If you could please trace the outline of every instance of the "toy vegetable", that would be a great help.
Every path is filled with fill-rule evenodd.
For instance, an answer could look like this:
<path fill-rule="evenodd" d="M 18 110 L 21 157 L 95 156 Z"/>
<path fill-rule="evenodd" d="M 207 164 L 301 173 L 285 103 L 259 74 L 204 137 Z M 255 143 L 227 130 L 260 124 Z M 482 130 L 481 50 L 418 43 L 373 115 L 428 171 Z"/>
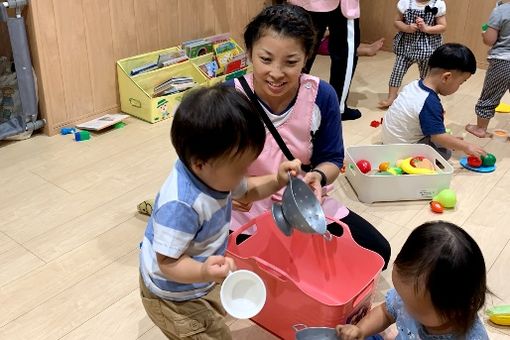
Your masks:
<path fill-rule="evenodd" d="M 453 190 L 449 189 L 445 189 L 441 191 L 433 198 L 433 201 L 440 203 L 444 208 L 454 208 L 456 204 L 457 200 L 456 194 Z"/>

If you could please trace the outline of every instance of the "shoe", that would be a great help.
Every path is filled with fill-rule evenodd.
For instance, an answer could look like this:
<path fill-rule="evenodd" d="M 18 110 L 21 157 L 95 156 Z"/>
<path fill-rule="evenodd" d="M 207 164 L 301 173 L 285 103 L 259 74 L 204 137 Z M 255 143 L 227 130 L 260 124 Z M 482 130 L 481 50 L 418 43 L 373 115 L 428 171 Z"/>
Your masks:
<path fill-rule="evenodd" d="M 351 120 L 355 120 L 361 118 L 362 115 L 360 111 L 357 109 L 346 108 L 341 117 L 343 122 L 344 121 Z"/>

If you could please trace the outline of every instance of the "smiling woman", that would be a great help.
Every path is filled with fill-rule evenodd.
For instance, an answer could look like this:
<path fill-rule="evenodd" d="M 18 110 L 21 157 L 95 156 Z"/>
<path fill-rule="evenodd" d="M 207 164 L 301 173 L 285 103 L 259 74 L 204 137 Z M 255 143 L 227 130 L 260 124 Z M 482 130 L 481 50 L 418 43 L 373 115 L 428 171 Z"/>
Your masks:
<path fill-rule="evenodd" d="M 349 226 L 352 234 L 357 243 L 380 254 L 387 264 L 391 252 L 389 243 L 370 223 L 327 195 L 331 185 L 338 177 L 344 156 L 341 119 L 338 98 L 332 86 L 316 77 L 302 73 L 302 69 L 313 52 L 315 40 L 315 32 L 310 16 L 303 8 L 293 5 L 278 5 L 265 8 L 247 26 L 244 34 L 245 44 L 253 65 L 253 73 L 245 77 L 248 92 L 254 91 L 256 104 L 261 106 L 292 155 L 297 158 L 311 170 L 303 174 L 303 179 L 312 189 L 321 202 L 326 215 L 340 220 Z M 249 175 L 256 176 L 274 173 L 280 163 L 287 159 L 273 134 L 266 134 L 266 142 L 261 154 L 248 170 Z M 240 200 L 232 202 L 235 210 L 232 215 L 231 229 L 236 229 L 255 217 L 270 209 L 273 202 L 282 198 L 279 194 L 271 198 L 252 203 Z M 335 223 L 328 225 L 328 230 L 338 236 L 343 229 Z M 238 79 L 227 82 L 226 86 L 236 86 L 240 91 L 245 92 Z"/>

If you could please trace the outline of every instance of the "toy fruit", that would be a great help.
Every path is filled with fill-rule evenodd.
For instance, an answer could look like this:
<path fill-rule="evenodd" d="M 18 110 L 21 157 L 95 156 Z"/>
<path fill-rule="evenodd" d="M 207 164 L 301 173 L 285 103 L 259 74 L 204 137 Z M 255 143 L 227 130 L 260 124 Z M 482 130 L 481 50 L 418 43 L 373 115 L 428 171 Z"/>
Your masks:
<path fill-rule="evenodd" d="M 430 203 L 430 207 L 433 212 L 436 213 L 443 213 L 444 208 L 440 203 L 435 201 L 431 201 Z"/>
<path fill-rule="evenodd" d="M 403 173 L 402 169 L 397 167 L 392 167 L 390 168 L 386 171 L 392 175 L 402 175 Z"/>
<path fill-rule="evenodd" d="M 475 156 L 468 156 L 467 158 L 467 162 L 469 166 L 476 168 L 480 167 L 482 164 L 482 159 L 479 158 Z"/>
<path fill-rule="evenodd" d="M 375 128 L 379 127 L 381 123 L 379 121 L 373 120 L 370 124 L 370 126 Z"/>
<path fill-rule="evenodd" d="M 426 158 L 422 156 L 417 156 L 412 158 L 411 157 L 410 164 L 414 167 L 418 167 L 417 164 L 417 162 L 423 161 Z"/>
<path fill-rule="evenodd" d="M 365 174 L 369 172 L 371 169 L 371 163 L 366 160 L 359 160 L 356 164 L 361 172 Z"/>
<path fill-rule="evenodd" d="M 482 165 L 485 166 L 494 166 L 494 165 L 496 162 L 496 158 L 493 154 L 489 153 L 485 156 L 481 155 Z"/>
<path fill-rule="evenodd" d="M 432 200 L 439 203 L 445 208 L 454 208 L 456 204 L 457 201 L 456 194 L 453 190 L 449 189 L 443 189 L 445 190 L 440 191 Z"/>
<path fill-rule="evenodd" d="M 510 326 L 510 305 L 502 305 L 500 306 L 495 306 L 486 310 L 486 313 L 491 321 L 496 324 L 506 326 Z"/>
<path fill-rule="evenodd" d="M 380 163 L 378 168 L 379 168 L 380 171 L 387 171 L 390 167 L 390 163 L 388 162 L 382 162 L 384 163 Z"/>
<path fill-rule="evenodd" d="M 437 172 L 428 168 L 420 168 L 412 166 L 410 162 L 413 158 L 414 157 L 410 157 L 400 161 L 400 167 L 405 173 L 410 174 L 434 174 Z"/>

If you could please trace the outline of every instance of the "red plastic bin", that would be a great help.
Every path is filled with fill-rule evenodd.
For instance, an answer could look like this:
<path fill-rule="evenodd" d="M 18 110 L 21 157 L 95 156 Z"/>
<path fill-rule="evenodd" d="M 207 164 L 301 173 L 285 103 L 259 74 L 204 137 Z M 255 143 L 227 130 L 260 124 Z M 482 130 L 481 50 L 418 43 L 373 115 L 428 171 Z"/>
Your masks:
<path fill-rule="evenodd" d="M 295 332 L 291 326 L 302 324 L 309 326 L 333 327 L 341 323 L 354 323 L 364 316 L 371 306 L 376 286 L 384 261 L 379 255 L 358 245 L 353 239 L 347 226 L 339 221 L 334 221 L 343 227 L 344 231 L 343 235 L 328 241 L 319 235 L 304 234 L 296 230 L 290 237 L 285 236 L 276 226 L 269 211 L 254 219 L 230 235 L 226 253 L 234 259 L 238 268 L 254 271 L 261 277 L 267 287 L 267 299 L 264 308 L 252 321 L 279 337 L 285 339 L 295 339 Z M 243 242 L 236 244 L 237 236 L 254 226 L 252 236 Z"/>

